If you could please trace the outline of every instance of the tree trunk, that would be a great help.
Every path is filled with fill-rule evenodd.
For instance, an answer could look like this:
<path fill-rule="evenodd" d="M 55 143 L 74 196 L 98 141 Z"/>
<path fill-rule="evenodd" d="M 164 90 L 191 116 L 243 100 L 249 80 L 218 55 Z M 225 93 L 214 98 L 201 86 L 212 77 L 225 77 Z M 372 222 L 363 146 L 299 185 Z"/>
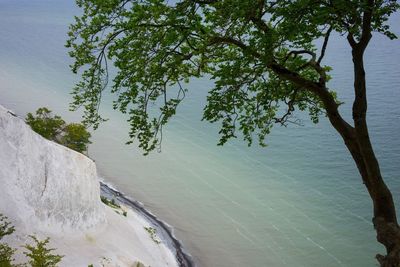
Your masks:
<path fill-rule="evenodd" d="M 387 256 L 377 255 L 376 257 L 382 267 L 400 267 L 400 229 L 397 220 L 395 207 L 391 192 L 386 185 L 381 174 L 378 161 L 376 158 L 370 139 L 366 120 L 367 104 L 365 70 L 364 72 L 363 54 L 367 44 L 361 44 L 358 46 L 353 46 L 354 81 L 355 97 L 353 108 L 353 112 L 354 128 L 350 128 L 350 134 L 339 131 L 356 164 L 373 203 L 373 217 L 372 221 L 377 233 L 377 240 L 386 247 Z M 334 126 L 335 120 L 328 114 L 329 119 Z"/>
<path fill-rule="evenodd" d="M 384 182 L 379 170 L 379 165 L 377 161 L 371 160 L 361 154 L 360 141 L 356 139 L 344 140 L 353 158 L 356 163 L 365 185 L 373 202 L 373 217 L 372 221 L 377 232 L 377 240 L 386 247 L 387 256 L 377 255 L 376 257 L 382 267 L 400 267 L 400 229 L 397 221 L 395 207 L 391 193 Z M 372 151 L 370 156 L 374 156 Z M 375 170 L 371 174 L 371 170 Z"/>

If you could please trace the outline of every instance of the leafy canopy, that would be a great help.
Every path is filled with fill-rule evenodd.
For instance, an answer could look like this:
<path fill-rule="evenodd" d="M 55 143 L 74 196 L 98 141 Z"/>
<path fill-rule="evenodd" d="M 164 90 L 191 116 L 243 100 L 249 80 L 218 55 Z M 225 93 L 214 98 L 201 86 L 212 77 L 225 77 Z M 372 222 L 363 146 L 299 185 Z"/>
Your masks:
<path fill-rule="evenodd" d="M 29 112 L 26 117 L 26 122 L 30 125 L 33 130 L 41 135 L 47 139 L 55 141 L 62 130 L 62 128 L 65 124 L 65 121 L 61 117 L 56 115 L 52 117 L 51 110 L 45 107 L 40 107 L 36 112 L 36 116 Z"/>
<path fill-rule="evenodd" d="M 78 123 L 74 123 L 66 124 L 64 120 L 60 116 L 56 115 L 52 116 L 52 111 L 45 107 L 41 107 L 36 112 L 36 116 L 30 113 L 27 114 L 26 119 L 26 123 L 36 132 L 48 139 L 56 142 L 81 153 L 87 151 L 87 146 L 91 143 L 90 139 L 91 135 L 83 124 Z"/>
<path fill-rule="evenodd" d="M 399 6 L 396 1 L 338 0 L 333 1 L 293 0 L 270 1 L 262 0 L 179 0 L 175 1 L 149 0 L 77 0 L 77 5 L 83 9 L 83 14 L 75 19 L 75 23 L 71 25 L 67 45 L 70 49 L 70 55 L 75 61 L 71 67 L 73 72 L 81 74 L 82 78 L 73 91 L 74 100 L 71 106 L 76 109 L 83 106 L 85 123 L 97 126 L 103 119 L 98 112 L 102 94 L 112 77 L 111 92 L 115 94 L 114 108 L 129 115 L 131 143 L 135 139 L 146 153 L 157 148 L 162 136 L 162 128 L 175 113 L 188 88 L 189 78 L 206 76 L 214 80 L 214 87 L 210 89 L 204 111 L 204 119 L 211 122 L 219 122 L 221 126 L 219 144 L 224 144 L 228 139 L 236 137 L 239 130 L 250 146 L 255 136 L 261 145 L 275 123 L 283 125 L 293 121 L 294 110 L 308 111 L 312 122 L 318 122 L 318 117 L 328 109 L 334 110 L 338 104 L 334 93 L 327 86 L 329 67 L 322 64 L 331 31 L 346 35 L 349 41 L 354 43 L 362 39 L 363 18 L 361 14 L 372 12 L 371 29 L 393 39 L 397 37 L 389 30 L 388 18 Z M 315 42 L 318 38 L 324 40 L 322 47 L 316 47 Z M 112 64 L 115 75 L 109 75 L 109 68 Z"/>
<path fill-rule="evenodd" d="M 79 123 L 72 123 L 67 125 L 66 125 L 63 130 L 63 135 L 61 139 L 60 143 L 70 148 L 79 152 L 82 152 L 87 150 L 87 145 L 91 143 L 90 139 L 91 135 L 86 129 L 84 125 Z"/>

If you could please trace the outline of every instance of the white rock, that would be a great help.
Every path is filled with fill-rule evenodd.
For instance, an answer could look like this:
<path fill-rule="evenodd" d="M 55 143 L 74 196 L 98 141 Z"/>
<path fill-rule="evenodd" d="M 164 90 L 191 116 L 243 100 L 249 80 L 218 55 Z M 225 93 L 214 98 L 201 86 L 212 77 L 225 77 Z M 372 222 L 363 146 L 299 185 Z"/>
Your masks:
<path fill-rule="evenodd" d="M 9 244 L 18 249 L 16 257 L 18 263 L 27 261 L 21 251 L 21 246 L 29 240 L 28 235 L 33 234 L 42 239 L 46 237 L 51 237 L 50 246 L 58 249 L 54 252 L 65 256 L 60 266 L 72 267 L 87 266 L 92 263 L 96 266 L 131 266 L 138 261 L 153 267 L 178 266 L 176 259 L 170 249 L 164 243 L 156 244 L 144 229 L 150 225 L 141 215 L 129 210 L 126 218 L 100 202 L 100 188 L 95 165 L 91 159 L 79 153 L 45 139 L 30 129 L 23 119 L 17 117 L 0 105 L 0 212 L 7 216 L 16 228 L 16 232 L 5 239 Z"/>
<path fill-rule="evenodd" d="M 0 210 L 17 224 L 31 230 L 64 231 L 80 229 L 85 230 L 105 222 L 105 215 L 104 208 L 99 201 L 100 190 L 94 162 L 86 156 L 43 138 L 32 130 L 22 119 L 14 116 L 4 108 L 0 106 Z"/>

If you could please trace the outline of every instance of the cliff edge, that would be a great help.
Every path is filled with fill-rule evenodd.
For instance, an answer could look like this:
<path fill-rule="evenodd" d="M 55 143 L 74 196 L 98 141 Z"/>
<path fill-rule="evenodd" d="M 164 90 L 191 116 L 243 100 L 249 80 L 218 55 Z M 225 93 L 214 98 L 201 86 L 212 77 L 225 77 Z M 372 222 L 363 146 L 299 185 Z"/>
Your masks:
<path fill-rule="evenodd" d="M 135 266 L 139 261 L 148 266 L 178 266 L 177 260 L 167 245 L 154 239 L 153 234 L 149 234 L 149 229 L 153 225 L 140 214 L 124 206 L 124 214 L 103 204 L 100 200 L 100 187 L 95 164 L 92 160 L 82 154 L 48 140 L 35 133 L 22 119 L 16 116 L 10 111 L 0 105 L 0 212 L 10 219 L 17 231 L 5 241 L 19 250 L 16 255 L 17 262 L 22 262 L 26 260 L 20 250 L 21 246 L 29 240 L 28 235 L 34 234 L 40 238 L 51 237 L 50 246 L 56 248 L 56 253 L 65 255 L 60 266 L 75 267 L 92 265 L 97 266 Z"/>
<path fill-rule="evenodd" d="M 46 139 L 34 132 L 22 119 L 17 117 L 0 105 L 0 210 L 16 223 L 19 227 L 23 227 L 27 230 L 64 231 L 80 229 L 85 230 L 105 222 L 105 215 L 104 208 L 99 200 L 100 192 L 95 163 L 92 160 L 81 154 Z"/>

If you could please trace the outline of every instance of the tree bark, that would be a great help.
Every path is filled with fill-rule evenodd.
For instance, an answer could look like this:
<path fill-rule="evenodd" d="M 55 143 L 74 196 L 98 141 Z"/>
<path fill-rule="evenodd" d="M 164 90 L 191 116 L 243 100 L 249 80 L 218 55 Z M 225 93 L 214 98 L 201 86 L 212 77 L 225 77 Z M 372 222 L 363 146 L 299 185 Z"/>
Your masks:
<path fill-rule="evenodd" d="M 349 140 L 345 140 L 346 145 L 356 163 L 365 185 L 373 202 L 373 223 L 377 233 L 377 240 L 386 247 L 387 256 L 377 255 L 376 257 L 382 267 L 400 267 L 400 229 L 397 220 L 395 207 L 392 195 L 382 177 L 378 161 L 376 157 L 370 140 L 366 118 L 367 107 L 366 82 L 363 58 L 364 52 L 371 35 L 369 34 L 365 40 L 366 44 L 361 42 L 353 47 L 352 53 L 354 68 L 354 82 L 355 98 L 353 106 L 354 135 Z"/>
<path fill-rule="evenodd" d="M 382 267 L 400 267 L 400 230 L 397 221 L 395 208 L 392 196 L 390 191 L 383 180 L 379 170 L 379 165 L 377 161 L 373 161 L 368 157 L 374 157 L 372 150 L 370 155 L 364 156 L 360 148 L 360 144 L 366 140 L 360 142 L 356 136 L 355 139 L 345 140 L 345 143 L 355 161 L 364 183 L 373 202 L 373 218 L 372 220 L 377 233 L 377 240 L 386 247 L 387 256 L 380 255 L 376 255 L 376 257 Z"/>

